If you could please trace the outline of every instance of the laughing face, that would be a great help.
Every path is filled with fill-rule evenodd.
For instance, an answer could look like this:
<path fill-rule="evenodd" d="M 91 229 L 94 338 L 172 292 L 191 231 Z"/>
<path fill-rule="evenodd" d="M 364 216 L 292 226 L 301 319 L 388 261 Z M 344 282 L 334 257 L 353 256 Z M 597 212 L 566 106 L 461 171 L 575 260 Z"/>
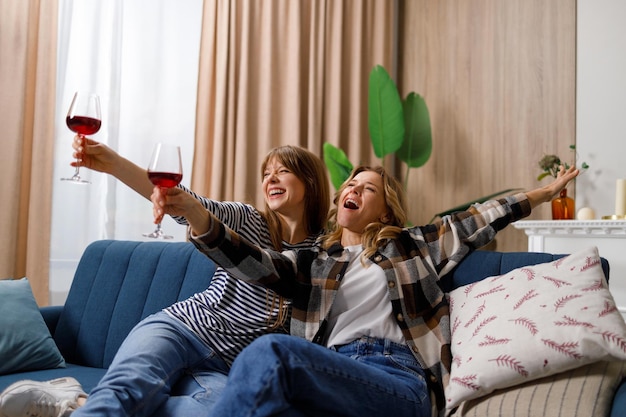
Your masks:
<path fill-rule="evenodd" d="M 351 179 L 343 190 L 337 203 L 337 223 L 349 232 L 360 235 L 368 224 L 375 222 L 386 222 L 388 210 L 385 199 L 383 180 L 379 173 L 365 170 L 359 173 Z"/>
<path fill-rule="evenodd" d="M 263 181 L 262 185 L 265 198 L 270 209 L 284 216 L 295 218 L 301 218 L 305 207 L 305 185 L 294 173 L 284 166 L 281 162 L 274 158 L 267 163 L 263 176 Z"/>

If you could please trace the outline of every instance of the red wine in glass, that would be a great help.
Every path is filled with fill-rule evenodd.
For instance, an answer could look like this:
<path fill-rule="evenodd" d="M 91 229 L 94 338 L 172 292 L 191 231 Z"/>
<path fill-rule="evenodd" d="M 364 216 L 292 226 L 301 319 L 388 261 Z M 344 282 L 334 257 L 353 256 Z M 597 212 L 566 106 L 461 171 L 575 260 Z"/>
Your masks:
<path fill-rule="evenodd" d="M 69 129 L 81 135 L 91 135 L 99 131 L 101 124 L 101 120 L 92 117 L 84 116 L 72 116 L 74 117 L 66 116 L 66 123 Z"/>
<path fill-rule="evenodd" d="M 171 145 L 162 143 L 158 143 L 153 152 L 150 164 L 147 170 L 147 174 L 149 179 L 153 184 L 162 188 L 172 188 L 179 184 L 183 177 L 182 170 L 182 164 L 180 150 L 180 146 Z M 155 231 L 143 234 L 143 236 L 151 238 L 170 239 L 174 237 L 164 233 L 161 227 L 161 223 L 157 223 Z"/>
<path fill-rule="evenodd" d="M 148 172 L 148 177 L 153 184 L 163 188 L 169 188 L 174 187 L 179 184 L 182 179 L 182 174 L 177 173 L 161 172 Z"/>
<path fill-rule="evenodd" d="M 66 117 L 66 123 L 69 129 L 73 131 L 82 137 L 94 134 L 100 130 L 101 124 L 101 120 L 100 103 L 98 95 L 91 93 L 77 91 L 74 95 Z M 89 181 L 82 179 L 79 171 L 80 160 L 76 159 L 76 168 L 73 176 L 68 178 L 62 178 L 62 180 L 80 184 L 87 184 Z"/>

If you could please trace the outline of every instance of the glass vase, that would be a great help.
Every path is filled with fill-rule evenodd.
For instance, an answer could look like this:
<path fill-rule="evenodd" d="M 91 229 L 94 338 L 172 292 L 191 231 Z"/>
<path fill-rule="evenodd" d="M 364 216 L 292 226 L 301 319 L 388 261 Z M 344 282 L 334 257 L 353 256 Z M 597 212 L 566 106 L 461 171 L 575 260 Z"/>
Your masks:
<path fill-rule="evenodd" d="M 558 197 L 551 201 L 552 207 L 552 220 L 569 220 L 574 219 L 575 211 L 574 200 L 570 197 L 567 196 L 567 189 L 563 189 L 560 193 Z"/>

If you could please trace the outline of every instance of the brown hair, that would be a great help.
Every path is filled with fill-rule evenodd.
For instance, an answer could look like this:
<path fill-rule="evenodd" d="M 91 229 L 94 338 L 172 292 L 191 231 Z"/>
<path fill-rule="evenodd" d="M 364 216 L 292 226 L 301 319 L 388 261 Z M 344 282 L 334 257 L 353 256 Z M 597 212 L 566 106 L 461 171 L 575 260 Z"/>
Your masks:
<path fill-rule="evenodd" d="M 407 219 L 406 212 L 406 199 L 404 191 L 400 182 L 394 177 L 389 175 L 383 167 L 379 166 L 374 167 L 364 166 L 358 166 L 352 172 L 350 176 L 341 186 L 336 193 L 333 201 L 335 205 L 329 215 L 332 225 L 329 231 L 323 239 L 323 245 L 326 249 L 333 244 L 341 241 L 342 232 L 343 228 L 336 223 L 337 210 L 337 206 L 340 196 L 353 178 L 361 172 L 368 171 L 377 173 L 382 177 L 385 203 L 388 211 L 387 215 L 388 220 L 385 224 L 379 221 L 373 222 L 366 226 L 362 236 L 362 243 L 364 247 L 363 258 L 367 258 L 374 254 L 377 249 L 382 246 L 389 240 L 396 238 L 405 224 Z"/>
<path fill-rule="evenodd" d="M 330 204 L 330 196 L 329 181 L 326 167 L 319 157 L 306 149 L 289 145 L 273 148 L 267 155 L 261 165 L 261 175 L 262 177 L 268 164 L 273 158 L 277 160 L 294 174 L 305 186 L 305 200 L 304 225 L 307 235 L 320 234 L 326 225 Z M 268 207 L 266 202 L 264 214 L 268 223 L 274 246 L 279 251 L 282 247 L 282 228 L 278 215 Z"/>
<path fill-rule="evenodd" d="M 328 173 L 325 165 L 319 157 L 306 149 L 297 146 L 286 145 L 273 148 L 266 156 L 261 165 L 262 178 L 269 162 L 275 159 L 292 172 L 305 186 L 304 228 L 308 236 L 320 234 L 326 226 L 330 204 L 330 191 Z M 279 215 L 269 208 L 266 201 L 263 214 L 268 224 L 272 242 L 276 250 L 282 250 L 282 228 Z M 286 319 L 286 307 L 283 297 L 274 296 L 271 300 L 267 298 L 270 310 L 277 306 L 277 302 L 280 307 L 280 312 L 276 322 L 270 328 L 275 329 L 283 325 Z"/>

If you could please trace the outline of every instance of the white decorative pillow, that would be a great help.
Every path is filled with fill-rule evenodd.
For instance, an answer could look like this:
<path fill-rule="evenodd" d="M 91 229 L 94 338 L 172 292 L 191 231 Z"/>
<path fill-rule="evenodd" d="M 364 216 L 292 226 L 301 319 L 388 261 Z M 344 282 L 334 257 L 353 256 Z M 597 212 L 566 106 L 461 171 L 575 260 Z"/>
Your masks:
<path fill-rule="evenodd" d="M 626 360 L 626 325 L 607 286 L 597 249 L 592 247 L 552 262 L 519 268 L 501 276 L 490 277 L 456 289 L 450 293 L 451 346 L 453 359 L 449 384 L 446 389 L 446 406 L 450 411 L 464 401 L 483 396 L 497 389 L 506 388 L 602 360 Z"/>

